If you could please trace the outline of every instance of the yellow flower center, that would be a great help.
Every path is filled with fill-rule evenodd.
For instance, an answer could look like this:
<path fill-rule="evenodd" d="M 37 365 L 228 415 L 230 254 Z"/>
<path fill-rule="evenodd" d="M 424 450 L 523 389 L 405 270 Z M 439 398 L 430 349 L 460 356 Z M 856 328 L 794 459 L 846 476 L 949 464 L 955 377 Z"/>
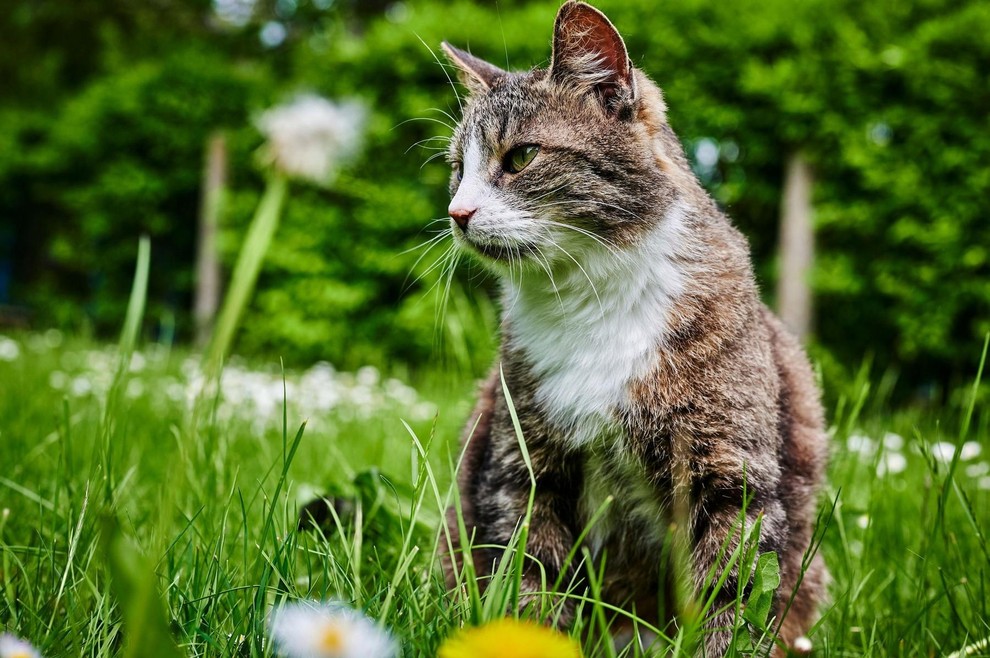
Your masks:
<path fill-rule="evenodd" d="M 9 654 L 9 658 L 33 658 L 27 651 L 23 650 L 15 650 L 13 653 Z"/>
<path fill-rule="evenodd" d="M 329 624 L 323 630 L 320 639 L 319 645 L 320 649 L 331 655 L 335 655 L 340 653 L 344 646 L 344 635 L 337 624 Z"/>

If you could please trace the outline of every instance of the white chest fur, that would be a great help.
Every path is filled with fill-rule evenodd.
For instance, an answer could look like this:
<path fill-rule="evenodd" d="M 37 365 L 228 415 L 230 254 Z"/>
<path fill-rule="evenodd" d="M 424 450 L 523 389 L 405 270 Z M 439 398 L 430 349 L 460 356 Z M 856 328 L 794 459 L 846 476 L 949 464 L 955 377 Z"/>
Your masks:
<path fill-rule="evenodd" d="M 676 204 L 661 223 L 634 245 L 616 254 L 605 249 L 559 276 L 551 284 L 547 275 L 540 281 L 538 272 L 528 272 L 521 283 L 508 285 L 506 305 L 513 345 L 522 349 L 538 382 L 536 398 L 551 422 L 564 431 L 570 444 L 581 447 L 611 432 L 618 412 L 630 403 L 629 384 L 647 375 L 657 361 L 676 298 L 683 293 L 685 278 L 674 257 L 683 229 L 685 209 Z"/>

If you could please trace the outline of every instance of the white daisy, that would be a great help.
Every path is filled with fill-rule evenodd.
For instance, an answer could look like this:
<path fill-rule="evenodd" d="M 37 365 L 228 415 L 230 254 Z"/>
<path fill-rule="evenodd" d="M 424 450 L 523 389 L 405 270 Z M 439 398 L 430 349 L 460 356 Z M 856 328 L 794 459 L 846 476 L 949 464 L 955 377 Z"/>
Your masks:
<path fill-rule="evenodd" d="M 887 432 L 884 436 L 882 440 L 883 447 L 888 450 L 895 451 L 899 451 L 903 448 L 904 442 L 903 438 L 901 435 L 891 432 Z"/>
<path fill-rule="evenodd" d="M 861 434 L 854 434 L 849 436 L 846 442 L 847 448 L 851 451 L 863 455 L 870 455 L 874 454 L 876 450 L 876 446 L 873 440 L 866 436 Z"/>
<path fill-rule="evenodd" d="M 882 477 L 889 474 L 895 474 L 903 472 L 907 466 L 907 460 L 904 455 L 898 452 L 888 452 L 883 454 L 877 464 L 876 471 L 878 476 Z"/>
<path fill-rule="evenodd" d="M 341 161 L 353 154 L 359 148 L 366 111 L 363 106 L 355 102 L 337 104 L 316 95 L 302 95 L 289 103 L 266 111 L 255 121 L 258 128 L 268 139 L 265 149 L 266 156 L 277 169 L 287 176 L 298 177 L 320 184 L 325 184 L 329 182 Z"/>
<path fill-rule="evenodd" d="M 398 645 L 389 634 L 360 612 L 336 602 L 301 601 L 294 603 L 287 603 L 272 610 L 269 622 L 270 634 L 280 653 L 289 658 L 391 658 L 397 655 Z"/>
<path fill-rule="evenodd" d="M 932 444 L 931 451 L 935 459 L 943 463 L 948 463 L 952 461 L 954 457 L 956 448 L 954 444 L 947 442 L 939 442 Z"/>
<path fill-rule="evenodd" d="M 967 441 L 962 446 L 960 450 L 960 456 L 961 460 L 966 461 L 972 460 L 980 456 L 982 452 L 982 448 L 981 444 L 975 441 Z"/>
<path fill-rule="evenodd" d="M 5 336 L 0 335 L 0 360 L 5 361 L 14 361 L 18 359 L 21 352 L 19 344 L 15 341 Z"/>
<path fill-rule="evenodd" d="M 35 647 L 26 641 L 9 634 L 2 634 L 0 637 L 0 658 L 41 658 L 41 655 Z"/>

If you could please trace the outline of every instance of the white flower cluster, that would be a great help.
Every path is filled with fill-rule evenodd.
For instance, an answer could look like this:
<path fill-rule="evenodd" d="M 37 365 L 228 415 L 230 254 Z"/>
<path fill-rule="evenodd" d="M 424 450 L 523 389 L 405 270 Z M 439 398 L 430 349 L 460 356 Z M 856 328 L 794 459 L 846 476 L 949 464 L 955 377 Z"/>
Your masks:
<path fill-rule="evenodd" d="M 321 362 L 300 373 L 287 371 L 283 377 L 281 371 L 251 369 L 240 360 L 234 359 L 223 368 L 217 416 L 220 421 L 249 420 L 257 432 L 282 424 L 283 400 L 287 403 L 290 418 L 309 418 L 311 427 L 323 417 L 332 414 L 344 419 L 367 419 L 387 410 L 413 421 L 427 420 L 436 413 L 436 405 L 421 399 L 416 390 L 399 380 L 392 378 L 383 379 L 377 368 L 366 366 L 354 373 L 338 372 L 329 363 Z M 153 348 L 132 354 L 124 396 L 132 399 L 145 398 L 164 409 L 177 404 L 191 411 L 207 383 L 200 360 L 192 357 L 184 359 L 177 374 L 168 368 L 168 354 L 163 350 Z M 105 397 L 113 382 L 119 363 L 115 349 L 108 348 L 103 350 L 67 351 L 60 355 L 60 368 L 49 373 L 49 386 L 73 397 L 97 396 Z"/>
<path fill-rule="evenodd" d="M 0 334 L 0 361 L 14 361 L 18 359 L 21 353 L 20 344 L 16 341 Z"/>
<path fill-rule="evenodd" d="M 888 431 L 880 440 L 875 440 L 862 433 L 851 434 L 846 440 L 846 448 L 851 452 L 867 458 L 877 458 L 876 474 L 879 478 L 900 473 L 907 469 L 908 461 L 904 453 L 905 443 L 902 436 Z M 977 486 L 981 489 L 990 490 L 990 465 L 986 462 L 969 463 L 979 458 L 983 450 L 982 445 L 975 441 L 967 441 L 958 447 L 960 462 L 967 462 L 964 471 L 967 476 L 976 480 Z M 941 441 L 929 445 L 928 449 L 935 460 L 944 465 L 951 463 L 956 456 L 957 446 L 951 442 Z"/>
<path fill-rule="evenodd" d="M 265 149 L 265 155 L 276 168 L 287 176 L 302 178 L 320 184 L 326 184 L 331 180 L 341 162 L 355 153 L 360 146 L 366 111 L 358 102 L 334 103 L 316 95 L 302 95 L 287 104 L 270 109 L 257 118 L 256 125 L 268 140 Z"/>

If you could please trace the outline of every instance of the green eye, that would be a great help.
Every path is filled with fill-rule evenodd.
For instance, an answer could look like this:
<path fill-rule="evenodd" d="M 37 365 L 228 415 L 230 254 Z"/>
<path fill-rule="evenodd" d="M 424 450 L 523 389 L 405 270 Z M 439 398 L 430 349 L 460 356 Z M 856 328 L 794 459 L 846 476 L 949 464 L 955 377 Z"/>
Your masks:
<path fill-rule="evenodd" d="M 503 163 L 504 170 L 511 173 L 518 173 L 528 166 L 536 156 L 539 151 L 539 145 L 530 144 L 518 146 L 512 149 L 504 156 Z"/>

